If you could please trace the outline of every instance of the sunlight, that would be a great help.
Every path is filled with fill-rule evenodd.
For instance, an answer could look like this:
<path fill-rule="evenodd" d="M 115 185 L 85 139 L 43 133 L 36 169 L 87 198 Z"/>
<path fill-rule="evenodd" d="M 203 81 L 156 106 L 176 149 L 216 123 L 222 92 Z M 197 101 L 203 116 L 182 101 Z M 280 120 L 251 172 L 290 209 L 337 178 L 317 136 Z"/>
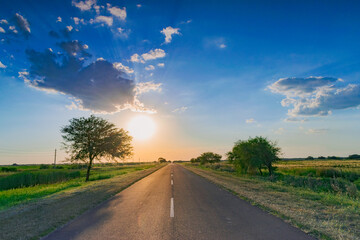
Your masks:
<path fill-rule="evenodd" d="M 130 135 L 134 137 L 135 140 L 146 140 L 152 137 L 152 136 L 155 132 L 156 128 L 156 126 L 152 118 L 145 116 L 141 115 L 143 116 L 137 116 L 130 120 L 129 124 L 128 125 L 128 129 L 130 133 Z"/>

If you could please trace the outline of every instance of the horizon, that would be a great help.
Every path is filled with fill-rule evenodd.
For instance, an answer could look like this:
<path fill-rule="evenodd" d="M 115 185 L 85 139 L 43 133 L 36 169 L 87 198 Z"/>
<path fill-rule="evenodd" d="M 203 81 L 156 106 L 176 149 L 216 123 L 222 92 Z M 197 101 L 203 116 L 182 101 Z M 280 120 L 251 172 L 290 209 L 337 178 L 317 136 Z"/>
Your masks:
<path fill-rule="evenodd" d="M 0 22 L 0 165 L 53 163 L 55 148 L 59 164 L 67 155 L 61 147 L 62 139 L 60 129 L 73 118 L 96 115 L 128 131 L 133 137 L 134 155 L 131 160 L 155 161 L 160 157 L 167 159 L 190 159 L 208 151 L 221 154 L 224 158 L 237 140 L 246 140 L 250 137 L 262 136 L 278 143 L 282 150 L 282 158 L 300 158 L 324 156 L 347 156 L 358 153 L 359 146 L 360 88 L 358 63 L 360 34 L 360 1 L 344 4 L 339 1 L 304 1 L 300 3 L 285 1 L 210 1 L 182 1 L 175 4 L 165 1 L 103 1 L 97 0 L 43 1 L 33 2 L 16 0 L 1 3 Z"/>

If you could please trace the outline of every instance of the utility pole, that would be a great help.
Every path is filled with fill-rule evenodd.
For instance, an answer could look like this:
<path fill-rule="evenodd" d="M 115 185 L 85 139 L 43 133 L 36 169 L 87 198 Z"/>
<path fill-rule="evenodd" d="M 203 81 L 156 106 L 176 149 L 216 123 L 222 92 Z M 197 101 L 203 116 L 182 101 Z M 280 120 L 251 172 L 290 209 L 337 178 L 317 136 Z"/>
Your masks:
<path fill-rule="evenodd" d="M 54 169 L 56 166 L 56 152 L 57 150 L 55 148 L 54 161 Z"/>

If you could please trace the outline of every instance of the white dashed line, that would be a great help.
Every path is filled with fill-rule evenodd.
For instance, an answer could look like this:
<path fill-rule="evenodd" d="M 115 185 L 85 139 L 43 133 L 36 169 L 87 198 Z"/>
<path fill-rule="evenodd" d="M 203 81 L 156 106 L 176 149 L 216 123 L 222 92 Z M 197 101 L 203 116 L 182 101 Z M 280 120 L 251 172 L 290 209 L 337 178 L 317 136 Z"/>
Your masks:
<path fill-rule="evenodd" d="M 173 185 L 173 180 L 171 178 L 171 185 Z"/>
<path fill-rule="evenodd" d="M 173 218 L 174 216 L 174 200 L 172 197 L 171 200 L 170 213 L 170 217 Z"/>

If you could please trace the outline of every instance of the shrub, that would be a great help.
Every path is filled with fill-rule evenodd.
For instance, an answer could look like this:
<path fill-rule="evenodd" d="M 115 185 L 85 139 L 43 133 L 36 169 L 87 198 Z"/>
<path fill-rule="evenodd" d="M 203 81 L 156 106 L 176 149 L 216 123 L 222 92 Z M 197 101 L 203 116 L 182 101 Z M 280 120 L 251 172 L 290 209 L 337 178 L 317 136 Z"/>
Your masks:
<path fill-rule="evenodd" d="M 49 169 L 50 167 L 50 165 L 46 164 L 41 164 L 39 168 L 40 169 Z"/>
<path fill-rule="evenodd" d="M 1 170 L 3 172 L 16 172 L 17 170 L 17 168 L 13 167 L 2 167 Z"/>

